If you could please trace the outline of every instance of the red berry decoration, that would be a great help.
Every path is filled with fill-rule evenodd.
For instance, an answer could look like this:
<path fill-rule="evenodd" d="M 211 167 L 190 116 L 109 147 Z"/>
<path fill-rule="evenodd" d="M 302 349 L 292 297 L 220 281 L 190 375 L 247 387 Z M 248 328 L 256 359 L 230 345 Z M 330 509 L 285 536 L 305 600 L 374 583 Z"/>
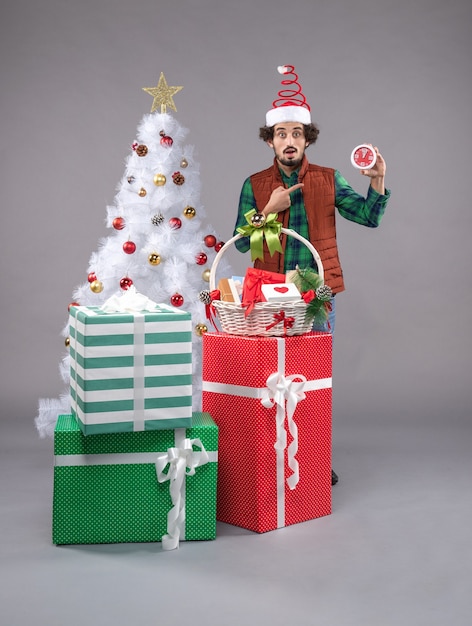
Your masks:
<path fill-rule="evenodd" d="M 91 283 L 97 280 L 96 274 L 93 272 L 92 272 L 88 274 L 88 282 Z"/>
<path fill-rule="evenodd" d="M 164 132 L 163 130 L 159 133 L 161 137 L 160 141 L 161 145 L 167 147 L 171 147 L 173 144 L 173 139 L 165 134 L 165 130 Z"/>
<path fill-rule="evenodd" d="M 224 245 L 224 242 L 221 241 L 215 244 L 215 251 L 218 252 L 219 252 Z"/>
<path fill-rule="evenodd" d="M 182 295 L 178 293 L 175 293 L 170 299 L 171 304 L 176 307 L 180 307 L 184 304 L 184 299 Z"/>
<path fill-rule="evenodd" d="M 120 217 L 118 217 L 114 219 L 112 223 L 114 229 L 115 228 L 117 230 L 122 230 L 125 226 L 125 222 L 124 218 Z"/>
<path fill-rule="evenodd" d="M 133 280 L 128 277 L 123 277 L 120 281 L 120 285 L 121 289 L 126 290 L 128 290 L 133 284 Z"/>
<path fill-rule="evenodd" d="M 80 305 L 79 303 L 74 301 L 75 302 L 71 302 L 68 306 L 68 311 L 70 311 L 71 307 L 77 306 L 81 306 Z"/>
<path fill-rule="evenodd" d="M 200 253 L 196 256 L 196 263 L 199 265 L 204 265 L 207 261 L 207 256 L 204 252 Z"/>
<path fill-rule="evenodd" d="M 182 221 L 177 217 L 173 217 L 169 219 L 169 225 L 174 229 L 180 229 L 182 225 Z"/>
<path fill-rule="evenodd" d="M 205 235 L 204 241 L 205 245 L 210 248 L 215 246 L 216 242 L 217 241 L 215 236 L 211 235 L 207 235 L 206 237 Z"/>
<path fill-rule="evenodd" d="M 136 245 L 135 243 L 131 241 L 128 241 L 123 244 L 123 249 L 126 254 L 133 254 L 136 250 Z"/>

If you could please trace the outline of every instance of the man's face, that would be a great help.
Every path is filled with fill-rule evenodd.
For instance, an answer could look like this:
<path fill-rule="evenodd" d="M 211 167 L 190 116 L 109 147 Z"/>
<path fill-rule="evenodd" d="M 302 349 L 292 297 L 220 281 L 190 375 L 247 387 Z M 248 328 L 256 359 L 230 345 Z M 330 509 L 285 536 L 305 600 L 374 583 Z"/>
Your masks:
<path fill-rule="evenodd" d="M 266 143 L 274 150 L 275 156 L 279 164 L 290 171 L 297 169 L 300 165 L 302 161 L 307 143 L 305 139 L 303 124 L 296 122 L 287 122 L 274 125 L 274 135 L 273 140 Z"/>

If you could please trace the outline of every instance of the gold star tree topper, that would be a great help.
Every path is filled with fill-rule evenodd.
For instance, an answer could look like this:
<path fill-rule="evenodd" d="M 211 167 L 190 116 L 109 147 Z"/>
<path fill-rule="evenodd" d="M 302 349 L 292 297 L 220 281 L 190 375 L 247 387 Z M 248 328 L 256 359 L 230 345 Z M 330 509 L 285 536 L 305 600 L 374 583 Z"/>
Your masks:
<path fill-rule="evenodd" d="M 168 106 L 175 111 L 177 111 L 172 97 L 181 90 L 184 86 L 168 86 L 168 85 L 163 72 L 161 72 L 157 87 L 141 88 L 154 97 L 153 104 L 152 103 L 151 113 L 156 111 L 160 105 L 161 113 L 166 113 Z"/>

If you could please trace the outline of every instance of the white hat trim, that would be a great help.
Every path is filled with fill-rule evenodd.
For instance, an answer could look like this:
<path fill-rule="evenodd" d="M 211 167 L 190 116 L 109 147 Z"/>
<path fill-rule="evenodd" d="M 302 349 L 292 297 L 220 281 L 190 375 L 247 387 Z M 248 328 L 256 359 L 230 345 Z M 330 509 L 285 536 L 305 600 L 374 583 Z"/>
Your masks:
<path fill-rule="evenodd" d="M 303 124 L 311 124 L 311 118 L 310 111 L 303 106 L 281 106 L 272 109 L 266 113 L 266 125 L 271 127 L 278 123 L 289 122 L 299 122 Z"/>

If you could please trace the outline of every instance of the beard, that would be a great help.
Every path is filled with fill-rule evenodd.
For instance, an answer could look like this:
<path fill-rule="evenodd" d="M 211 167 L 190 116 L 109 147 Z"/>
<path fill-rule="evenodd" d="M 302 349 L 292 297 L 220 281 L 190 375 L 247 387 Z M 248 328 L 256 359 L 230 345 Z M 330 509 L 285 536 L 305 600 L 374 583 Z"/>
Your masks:
<path fill-rule="evenodd" d="M 296 169 L 301 165 L 303 158 L 303 156 L 299 158 L 289 159 L 285 158 L 282 156 L 283 157 L 278 157 L 278 161 L 283 165 L 287 167 L 292 167 L 290 168 Z"/>
<path fill-rule="evenodd" d="M 278 162 L 284 166 L 291 168 L 295 170 L 301 165 L 303 158 L 304 152 L 296 158 L 289 158 L 285 157 L 283 153 L 278 155 L 274 150 L 275 155 Z"/>

